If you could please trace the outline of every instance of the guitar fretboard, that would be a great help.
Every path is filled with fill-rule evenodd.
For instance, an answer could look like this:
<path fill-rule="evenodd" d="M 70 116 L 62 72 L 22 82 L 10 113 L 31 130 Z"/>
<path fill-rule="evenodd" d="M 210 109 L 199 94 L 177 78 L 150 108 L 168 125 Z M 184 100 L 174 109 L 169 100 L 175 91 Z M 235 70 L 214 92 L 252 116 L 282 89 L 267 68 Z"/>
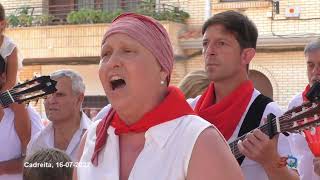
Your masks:
<path fill-rule="evenodd" d="M 232 152 L 236 159 L 237 159 L 243 156 L 243 155 L 238 148 L 237 144 L 239 140 L 244 140 L 247 134 L 245 134 L 240 137 L 239 137 L 235 140 L 233 142 L 229 143 L 229 147 L 230 147 Z M 271 123 L 267 123 L 263 125 L 258 128 L 259 129 L 264 133 L 267 134 L 271 133 L 269 131 L 270 126 L 269 124 Z M 272 122 L 272 128 L 275 129 L 276 127 L 276 119 L 274 119 L 276 118 L 272 119 L 271 124 Z M 252 132 L 251 130 L 250 132 Z"/>
<path fill-rule="evenodd" d="M 4 91 L 6 92 L 2 92 L 0 95 L 0 103 L 2 107 L 8 107 L 8 105 L 14 102 L 15 102 L 14 97 L 13 98 L 10 92 L 11 91 Z"/>

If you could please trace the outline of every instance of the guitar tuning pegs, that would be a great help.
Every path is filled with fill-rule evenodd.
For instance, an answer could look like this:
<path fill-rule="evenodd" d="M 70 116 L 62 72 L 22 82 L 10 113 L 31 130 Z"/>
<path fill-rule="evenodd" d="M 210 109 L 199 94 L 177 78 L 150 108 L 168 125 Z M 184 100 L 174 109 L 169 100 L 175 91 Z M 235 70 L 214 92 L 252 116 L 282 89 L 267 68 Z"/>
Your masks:
<path fill-rule="evenodd" d="M 287 132 L 285 132 L 281 133 L 285 135 L 285 136 L 289 136 L 290 134 Z"/>

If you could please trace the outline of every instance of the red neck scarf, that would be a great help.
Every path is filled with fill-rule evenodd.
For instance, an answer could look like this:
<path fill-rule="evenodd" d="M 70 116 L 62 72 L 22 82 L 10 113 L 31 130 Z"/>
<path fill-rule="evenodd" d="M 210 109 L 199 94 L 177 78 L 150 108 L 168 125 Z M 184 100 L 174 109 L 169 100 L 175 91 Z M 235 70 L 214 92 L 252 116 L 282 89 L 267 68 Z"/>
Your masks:
<path fill-rule="evenodd" d="M 232 93 L 225 97 L 219 102 L 216 104 L 214 104 L 215 98 L 215 91 L 213 82 L 210 84 L 207 90 L 203 93 L 201 97 L 197 103 L 195 108 L 195 112 L 200 116 L 216 126 L 226 139 L 228 140 L 232 135 L 241 118 L 247 107 L 252 95 L 254 88 L 252 82 L 248 80 L 244 82 L 235 89 Z"/>
<path fill-rule="evenodd" d="M 145 132 L 150 128 L 157 125 L 177 118 L 186 115 L 190 115 L 195 114 L 193 110 L 185 100 L 183 93 L 179 89 L 175 87 L 168 87 L 169 92 L 165 99 L 157 106 L 154 109 L 147 113 L 139 120 L 135 123 L 131 125 L 126 125 L 124 121 L 123 122 L 113 108 L 111 109 L 105 118 L 98 124 L 96 132 L 96 137 L 97 137 L 96 141 L 93 155 L 91 161 L 93 165 L 98 166 L 98 154 L 103 148 L 106 143 L 107 135 L 107 130 L 110 124 L 115 128 L 115 133 L 118 135 L 131 132 L 136 133 Z"/>
<path fill-rule="evenodd" d="M 311 130 L 304 130 L 305 138 L 307 142 L 310 149 L 314 156 L 319 157 L 320 155 L 320 145 L 319 141 L 320 135 L 320 126 L 316 127 L 316 131 L 314 135 L 311 132 Z M 306 95 L 309 91 L 311 87 L 309 86 L 311 85 L 307 85 L 305 89 L 302 94 L 303 102 L 307 102 L 309 101 L 306 96 Z"/>
<path fill-rule="evenodd" d="M 320 126 L 316 127 L 315 128 L 315 134 L 312 134 L 310 130 L 304 130 L 305 137 L 309 147 L 311 151 L 315 157 L 320 157 Z"/>
<path fill-rule="evenodd" d="M 306 96 L 307 92 L 308 93 L 310 89 L 310 85 L 307 85 L 305 89 L 302 94 L 303 102 L 305 102 L 309 101 Z"/>

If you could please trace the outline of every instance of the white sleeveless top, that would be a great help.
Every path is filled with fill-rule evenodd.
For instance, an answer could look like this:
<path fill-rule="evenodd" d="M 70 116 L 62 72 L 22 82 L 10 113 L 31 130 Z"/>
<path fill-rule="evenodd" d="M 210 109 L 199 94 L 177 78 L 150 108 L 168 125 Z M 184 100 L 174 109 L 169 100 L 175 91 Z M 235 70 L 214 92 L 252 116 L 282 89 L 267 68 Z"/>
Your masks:
<path fill-rule="evenodd" d="M 3 42 L 0 47 L 0 53 L 3 58 L 4 58 L 6 63 L 7 63 L 7 57 L 11 55 L 14 49 L 15 48 L 17 47 L 15 43 L 9 38 L 6 35 L 5 37 L 4 35 Z M 23 59 L 21 54 L 18 50 L 18 69 L 21 69 L 22 67 L 22 63 Z"/>
<path fill-rule="evenodd" d="M 166 122 L 155 126 L 146 131 L 145 135 L 146 141 L 143 149 L 137 158 L 131 171 L 128 179 L 131 180 L 182 180 L 186 179 L 189 162 L 195 142 L 202 131 L 212 125 L 208 122 L 197 116 L 193 115 L 186 115 L 171 121 Z M 98 160 L 99 163 L 97 167 L 93 166 L 90 162 L 94 149 L 96 137 L 96 128 L 99 121 L 97 121 L 89 128 L 83 153 L 79 163 L 85 163 L 77 168 L 78 180 L 84 180 L 93 179 L 98 180 L 102 179 L 115 180 L 119 180 L 119 159 L 119 137 L 114 133 L 115 129 L 110 126 L 107 131 L 108 135 L 106 146 L 102 150 L 99 155 Z"/>
<path fill-rule="evenodd" d="M 14 124 L 14 115 L 13 111 L 9 108 L 5 108 L 4 111 L 4 115 L 1 121 L 0 122 L 0 142 L 1 146 L 0 151 L 0 162 L 6 161 L 18 158 L 21 156 L 21 144 L 18 136 L 15 129 Z M 39 114 L 30 106 L 27 107 L 29 108 L 27 108 L 31 123 L 31 138 L 38 132 L 43 128 Z M 22 174 L 6 174 L 4 175 L 0 175 L 0 180 L 22 180 Z"/>

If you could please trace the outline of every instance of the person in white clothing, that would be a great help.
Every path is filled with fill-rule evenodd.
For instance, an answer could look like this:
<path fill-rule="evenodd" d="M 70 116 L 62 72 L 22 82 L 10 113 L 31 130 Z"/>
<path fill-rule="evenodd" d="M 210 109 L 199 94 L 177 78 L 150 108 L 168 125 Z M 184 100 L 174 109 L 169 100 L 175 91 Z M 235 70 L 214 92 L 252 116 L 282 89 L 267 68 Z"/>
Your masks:
<path fill-rule="evenodd" d="M 203 52 L 205 68 L 211 83 L 205 92 L 200 96 L 194 99 L 189 99 L 188 101 L 198 115 L 216 126 L 226 139 L 230 143 L 243 133 L 250 130 L 249 126 L 255 122 L 258 126 L 264 124 L 268 114 L 273 113 L 276 117 L 282 114 L 281 110 L 277 104 L 273 102 L 268 98 L 262 95 L 254 88 L 253 84 L 248 78 L 248 70 L 249 64 L 255 55 L 258 31 L 253 22 L 247 17 L 238 12 L 232 11 L 226 11 L 221 13 L 216 14 L 207 20 L 202 27 L 203 41 Z M 288 140 L 284 135 L 276 136 L 271 139 L 265 133 L 253 126 L 253 131 L 247 134 L 244 140 L 238 142 L 238 146 L 233 148 L 237 148 L 246 158 L 240 161 L 242 170 L 247 180 L 256 180 L 279 179 L 293 180 L 299 178 L 297 172 L 290 167 L 282 160 L 285 158 L 296 160 L 296 157 L 291 157 L 291 153 Z M 261 107 L 261 116 L 256 115 L 258 106 Z M 234 153 L 238 154 L 235 150 Z"/>
<path fill-rule="evenodd" d="M 22 163 L 24 159 L 26 146 L 32 136 L 38 132 L 43 128 L 39 114 L 29 105 L 26 108 L 24 104 L 16 104 L 13 112 L 12 108 L 0 108 L 0 142 L 1 146 L 0 151 L 0 180 L 22 180 Z M 6 81 L 5 64 L 4 60 L 0 55 L 0 89 Z M 23 134 L 19 134 L 16 129 L 16 123 L 22 128 L 25 133 Z M 26 125 L 23 127 L 21 125 Z"/>
<path fill-rule="evenodd" d="M 6 29 L 7 23 L 5 17 L 5 12 L 4 8 L 1 3 L 0 6 L 0 55 L 5 59 L 6 65 L 6 82 L 3 86 L 1 90 L 7 90 L 13 87 L 16 83 L 18 75 L 18 69 L 22 68 L 22 63 L 23 59 L 20 52 L 19 52 L 17 47 L 15 43 L 8 37 L 4 35 L 5 27 Z"/>
<path fill-rule="evenodd" d="M 111 104 L 108 104 L 102 108 L 92 119 L 93 123 L 94 122 L 98 120 L 102 120 L 104 118 L 111 107 Z"/>
<path fill-rule="evenodd" d="M 27 147 L 27 157 L 42 149 L 51 148 L 56 148 L 66 152 L 70 156 L 73 161 L 76 161 L 76 156 L 82 136 L 90 125 L 91 121 L 82 111 L 82 105 L 84 98 L 85 86 L 82 77 L 77 73 L 71 70 L 60 70 L 51 74 L 51 78 L 57 81 L 56 87 L 57 91 L 47 97 L 44 103 L 46 115 L 51 122 L 40 132 L 33 137 Z"/>
<path fill-rule="evenodd" d="M 18 77 L 18 70 L 22 68 L 22 63 L 23 59 L 15 43 L 8 37 L 4 35 L 4 33 L 7 23 L 5 17 L 5 12 L 4 7 L 0 3 L 0 56 L 4 59 L 5 63 L 5 79 L 6 79 L 1 88 L 0 91 L 3 92 L 12 88 L 16 84 Z M 22 146 L 22 152 L 25 154 L 27 144 L 30 140 L 31 132 L 30 123 L 31 122 L 24 118 L 27 113 L 20 109 L 16 103 L 14 103 L 9 105 L 9 106 L 13 111 L 15 115 L 14 127 L 19 138 Z"/>
<path fill-rule="evenodd" d="M 131 180 L 186 180 L 194 180 L 199 179 L 203 180 L 222 179 L 226 180 L 243 179 L 241 170 L 221 134 L 209 123 L 197 116 L 185 100 L 182 92 L 177 88 L 169 85 L 174 60 L 172 47 L 167 32 L 159 22 L 149 17 L 133 13 L 124 13 L 115 19 L 105 34 L 102 43 L 99 77 L 107 97 L 111 104 L 102 119 L 94 122 L 82 140 L 79 158 L 81 163 L 87 166 L 80 166 L 75 170 L 74 178 L 79 180 L 96 179 Z"/>
<path fill-rule="evenodd" d="M 298 171 L 300 175 L 301 180 L 320 180 L 320 158 L 314 156 L 309 147 L 305 137 L 300 134 L 292 134 L 290 140 L 290 146 L 292 147 L 292 151 L 299 157 L 300 161 L 298 167 Z M 320 39 L 315 39 L 307 44 L 304 50 L 304 53 L 307 66 L 307 70 L 308 82 L 309 82 L 304 91 L 300 93 L 293 97 L 293 99 L 289 102 L 288 109 L 289 110 L 293 108 L 301 105 L 305 102 L 308 101 L 306 97 L 307 92 L 309 91 L 312 86 L 316 81 L 320 81 Z"/>

